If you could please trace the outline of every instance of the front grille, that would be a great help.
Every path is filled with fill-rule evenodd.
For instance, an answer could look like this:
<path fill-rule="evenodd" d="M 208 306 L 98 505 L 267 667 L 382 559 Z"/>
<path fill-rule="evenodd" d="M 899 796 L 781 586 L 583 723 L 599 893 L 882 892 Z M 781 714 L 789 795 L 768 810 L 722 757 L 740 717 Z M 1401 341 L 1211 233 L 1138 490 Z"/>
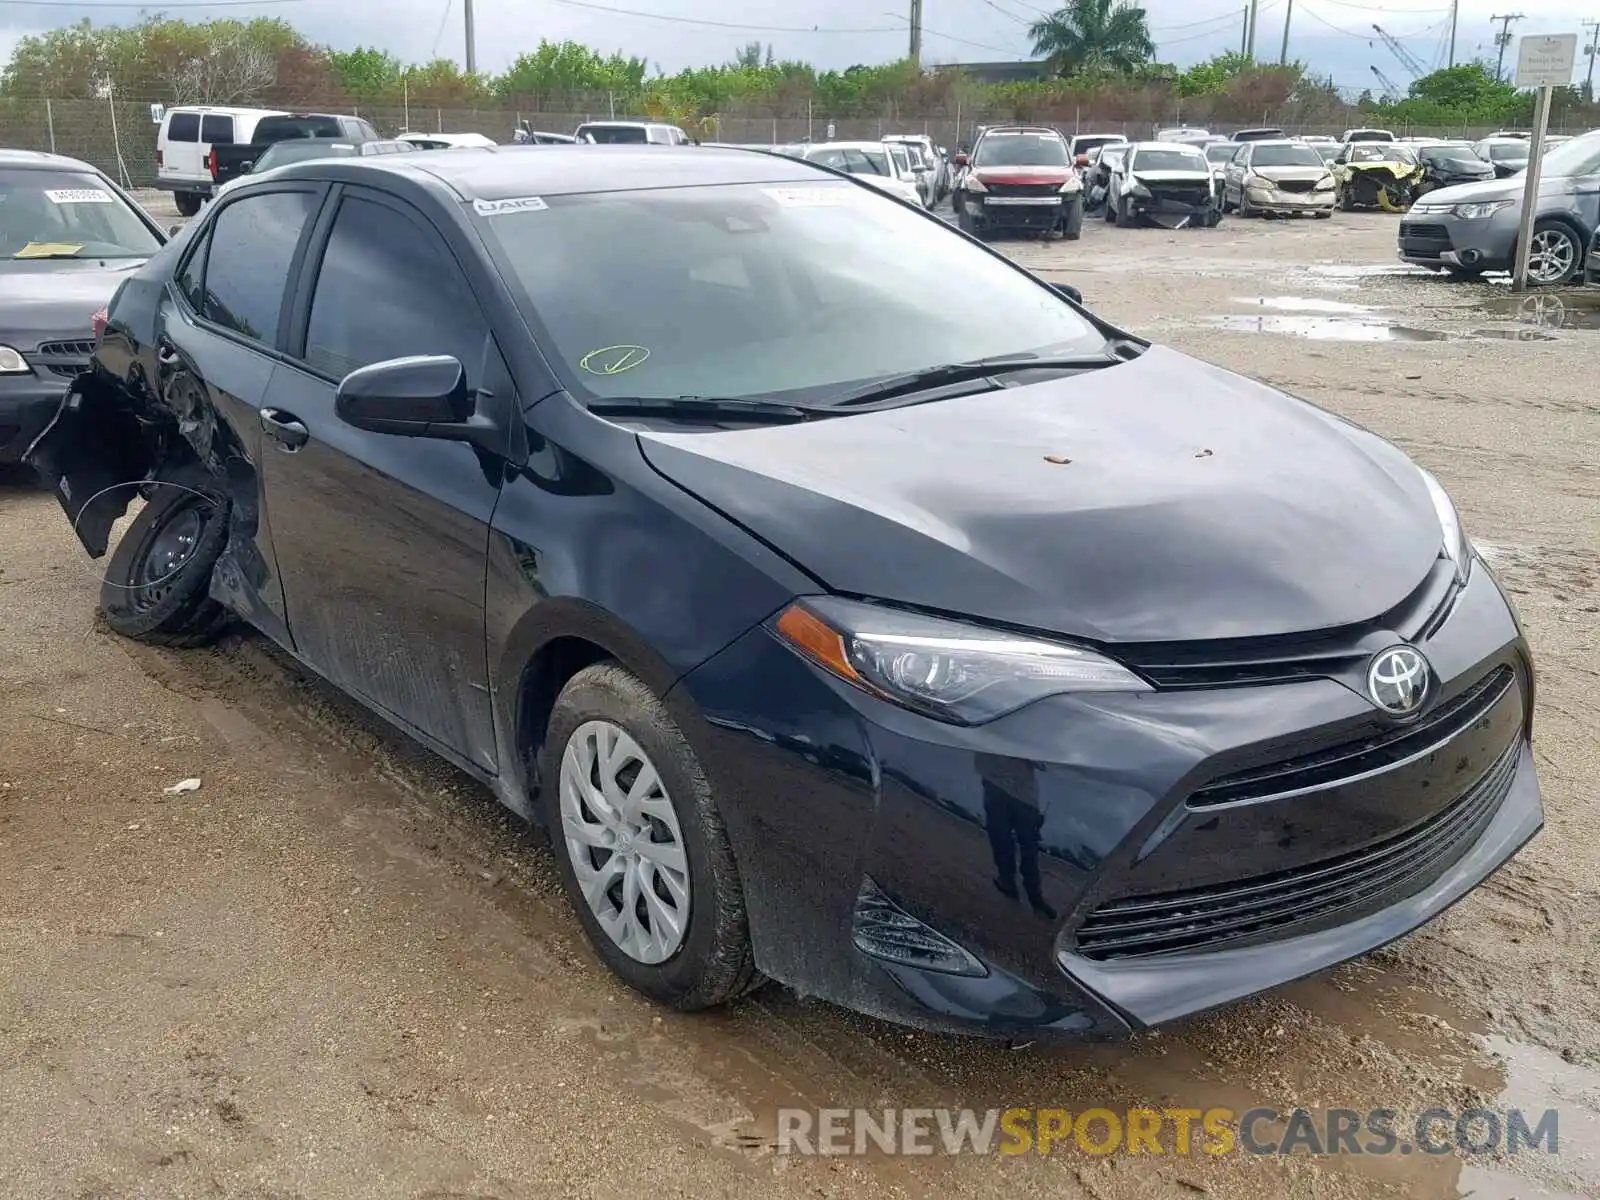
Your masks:
<path fill-rule="evenodd" d="M 1214 949 L 1243 940 L 1285 937 L 1350 910 L 1373 909 L 1417 892 L 1461 857 L 1484 828 L 1511 787 L 1521 748 L 1518 740 L 1452 804 L 1421 823 L 1381 843 L 1316 864 L 1221 885 L 1110 901 L 1095 908 L 1074 933 L 1077 954 L 1095 960 L 1122 959 Z"/>
<path fill-rule="evenodd" d="M 1157 183 L 1149 186 L 1155 199 L 1195 205 L 1206 203 L 1212 194 L 1211 187 L 1204 185 L 1165 185 Z"/>
<path fill-rule="evenodd" d="M 987 185 L 988 194 L 1001 197 L 1045 197 L 1059 194 L 1063 184 L 1046 182 L 1042 183 L 1015 184 L 997 183 Z"/>
<path fill-rule="evenodd" d="M 1277 188 L 1281 191 L 1289 193 L 1308 193 L 1315 189 L 1316 181 L 1312 180 L 1287 180 L 1276 183 Z"/>
<path fill-rule="evenodd" d="M 59 341 L 42 343 L 37 348 L 37 353 L 42 357 L 76 358 L 87 361 L 96 349 L 96 342 L 92 340 Z"/>
<path fill-rule="evenodd" d="M 1212 782 L 1188 796 L 1187 804 L 1190 809 L 1204 809 L 1335 785 L 1339 782 L 1387 768 L 1452 739 L 1491 712 L 1513 684 L 1515 674 L 1510 666 L 1500 666 L 1463 692 L 1441 704 L 1412 725 L 1383 728 L 1370 736 L 1317 751 L 1311 754 L 1232 774 Z"/>
<path fill-rule="evenodd" d="M 1442 224 L 1422 222 L 1402 221 L 1400 225 L 1399 236 L 1403 239 L 1422 241 L 1441 241 L 1446 243 L 1450 242 L 1450 235 L 1446 226 Z"/>

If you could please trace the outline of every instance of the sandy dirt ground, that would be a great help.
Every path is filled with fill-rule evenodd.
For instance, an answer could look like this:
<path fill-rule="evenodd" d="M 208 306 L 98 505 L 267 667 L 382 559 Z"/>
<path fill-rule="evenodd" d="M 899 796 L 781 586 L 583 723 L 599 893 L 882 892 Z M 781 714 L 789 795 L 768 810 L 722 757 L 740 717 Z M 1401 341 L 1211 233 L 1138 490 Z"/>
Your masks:
<path fill-rule="evenodd" d="M 1453 491 L 1471 535 L 1515 594 L 1541 668 L 1536 751 L 1548 810 L 1546 831 L 1494 879 L 1430 926 L 1380 953 L 1241 1006 L 1115 1046 L 1017 1048 L 909 1033 L 771 988 L 726 1012 L 692 1017 L 663 1012 L 615 984 L 590 952 L 558 891 L 547 850 L 475 785 L 299 671 L 259 638 L 239 633 L 212 650 L 168 653 L 118 640 L 95 622 L 97 575 L 51 499 L 14 477 L 0 484 L 0 1091 L 0 1195 L 24 1197 L 472 1198 L 695 1196 L 845 1197 L 1042 1195 L 1117 1200 L 1207 1197 L 1516 1198 L 1600 1195 L 1600 828 L 1600 469 L 1600 334 L 1574 294 L 1521 307 L 1495 285 L 1458 286 L 1394 266 L 1394 218 L 1342 213 L 1330 222 L 1229 221 L 1213 231 L 1124 230 L 1093 220 L 1080 243 L 1016 244 L 1019 261 L 1081 287 L 1090 306 L 1130 329 L 1321 403 L 1395 438 Z M 808 1158 L 774 1152 L 777 1108 L 869 1105 L 1091 1107 L 1558 1108 L 1560 1155 L 1295 1158 L 1055 1155 Z M 167 796 L 162 788 L 192 775 L 200 790 Z"/>

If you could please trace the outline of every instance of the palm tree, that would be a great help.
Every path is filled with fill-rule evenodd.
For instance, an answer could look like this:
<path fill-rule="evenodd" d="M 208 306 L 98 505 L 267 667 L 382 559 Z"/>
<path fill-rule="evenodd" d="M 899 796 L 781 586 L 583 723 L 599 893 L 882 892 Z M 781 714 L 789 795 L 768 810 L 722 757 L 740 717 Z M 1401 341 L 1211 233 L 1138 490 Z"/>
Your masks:
<path fill-rule="evenodd" d="M 1127 73 L 1153 60 L 1155 53 L 1145 10 L 1125 0 L 1068 0 L 1063 7 L 1033 23 L 1029 28 L 1034 54 L 1047 55 L 1051 69 L 1061 75 L 1088 73 Z"/>

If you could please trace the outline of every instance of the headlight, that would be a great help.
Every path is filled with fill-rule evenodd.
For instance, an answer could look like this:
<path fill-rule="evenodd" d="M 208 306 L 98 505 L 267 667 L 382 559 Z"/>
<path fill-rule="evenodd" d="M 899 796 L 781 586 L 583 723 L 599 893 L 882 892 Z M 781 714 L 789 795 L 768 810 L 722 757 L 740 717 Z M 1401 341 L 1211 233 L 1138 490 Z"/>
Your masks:
<path fill-rule="evenodd" d="M 1092 651 L 1059 643 L 835 597 L 810 597 L 787 608 L 773 625 L 774 632 L 793 649 L 823 669 L 872 694 L 943 721 L 968 725 L 989 721 L 1046 696 L 1077 692 L 1149 692 L 1152 687 L 1127 668 Z"/>
<path fill-rule="evenodd" d="M 9 346 L 0 345 L 0 375 L 32 374 L 31 368 L 21 352 Z"/>
<path fill-rule="evenodd" d="M 1328 174 L 1321 178 L 1314 187 L 1314 190 L 1319 191 L 1333 190 L 1336 186 L 1336 182 L 1332 175 Z"/>
<path fill-rule="evenodd" d="M 964 185 L 966 190 L 974 192 L 986 192 L 987 189 L 981 180 L 973 176 L 969 176 Z"/>
<path fill-rule="evenodd" d="M 1130 195 L 1147 197 L 1151 194 L 1148 188 L 1135 177 L 1130 175 L 1127 179 L 1127 189 Z"/>
<path fill-rule="evenodd" d="M 1454 207 L 1454 215 L 1461 218 L 1472 219 L 1486 218 L 1500 211 L 1513 206 L 1517 201 L 1508 199 L 1501 201 L 1459 204 Z"/>
<path fill-rule="evenodd" d="M 1419 468 L 1441 526 L 1443 538 L 1441 553 L 1454 565 L 1457 582 L 1464 584 L 1468 577 L 1471 555 L 1462 530 L 1458 513 L 1447 492 L 1432 474 Z"/>
<path fill-rule="evenodd" d="M 1063 194 L 1074 194 L 1082 190 L 1082 183 L 1080 179 L 1075 176 L 1066 181 L 1059 190 Z"/>

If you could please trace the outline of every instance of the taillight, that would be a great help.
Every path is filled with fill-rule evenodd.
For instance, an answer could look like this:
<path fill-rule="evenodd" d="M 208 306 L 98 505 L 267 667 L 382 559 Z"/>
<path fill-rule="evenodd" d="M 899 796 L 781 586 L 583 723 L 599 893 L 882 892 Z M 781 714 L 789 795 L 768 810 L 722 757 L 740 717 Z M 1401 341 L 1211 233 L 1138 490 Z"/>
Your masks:
<path fill-rule="evenodd" d="M 164 151 L 157 149 L 155 158 L 156 164 L 159 168 L 164 165 Z"/>
<path fill-rule="evenodd" d="M 91 319 L 94 338 L 98 343 L 103 337 L 107 327 L 109 318 L 108 309 L 102 308 L 94 313 Z"/>
<path fill-rule="evenodd" d="M 214 146 L 209 153 L 207 162 L 208 170 L 214 181 L 217 177 L 217 162 L 218 156 Z"/>

